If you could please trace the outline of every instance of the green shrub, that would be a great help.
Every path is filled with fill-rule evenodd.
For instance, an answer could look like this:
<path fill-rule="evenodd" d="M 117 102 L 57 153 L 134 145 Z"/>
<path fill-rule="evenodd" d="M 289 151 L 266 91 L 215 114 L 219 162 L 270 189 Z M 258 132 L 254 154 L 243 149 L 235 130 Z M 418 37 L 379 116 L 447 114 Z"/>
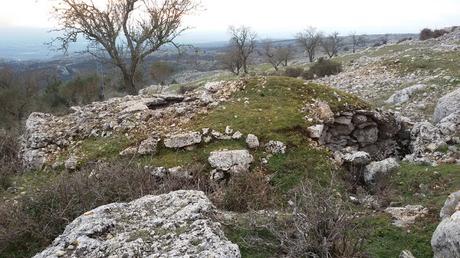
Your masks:
<path fill-rule="evenodd" d="M 285 70 L 284 75 L 288 77 L 292 77 L 295 78 L 299 77 L 303 74 L 304 70 L 303 68 L 297 67 L 287 67 Z"/>
<path fill-rule="evenodd" d="M 441 29 L 434 30 L 434 31 L 428 28 L 424 28 L 420 33 L 420 37 L 419 35 L 420 40 L 427 40 L 429 39 L 441 37 L 443 35 L 448 33 L 448 31 Z"/>
<path fill-rule="evenodd" d="M 312 79 L 316 76 L 317 77 L 323 77 L 331 75 L 334 75 L 339 73 L 342 72 L 342 66 L 340 63 L 330 60 L 322 58 L 319 58 L 318 61 L 313 64 L 309 70 L 309 71 L 304 73 L 303 75 L 304 79 Z"/>

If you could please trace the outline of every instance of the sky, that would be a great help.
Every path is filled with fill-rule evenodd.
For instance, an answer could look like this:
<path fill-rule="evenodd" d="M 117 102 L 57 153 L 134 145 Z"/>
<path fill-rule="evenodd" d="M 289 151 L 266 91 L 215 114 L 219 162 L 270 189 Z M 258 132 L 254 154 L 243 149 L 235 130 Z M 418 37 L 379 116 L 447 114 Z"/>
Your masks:
<path fill-rule="evenodd" d="M 352 31 L 369 34 L 416 32 L 425 27 L 439 28 L 447 26 L 460 25 L 460 0 L 318 0 L 201 0 L 201 8 L 185 20 L 186 25 L 193 28 L 183 36 L 200 42 L 224 40 L 229 25 L 246 25 L 257 31 L 260 37 L 291 38 L 297 32 L 309 26 L 317 27 L 326 32 L 338 31 L 344 35 Z M 22 28 L 52 28 L 56 26 L 50 15 L 51 7 L 58 0 L 0 0 L 0 28 L 18 31 Z"/>

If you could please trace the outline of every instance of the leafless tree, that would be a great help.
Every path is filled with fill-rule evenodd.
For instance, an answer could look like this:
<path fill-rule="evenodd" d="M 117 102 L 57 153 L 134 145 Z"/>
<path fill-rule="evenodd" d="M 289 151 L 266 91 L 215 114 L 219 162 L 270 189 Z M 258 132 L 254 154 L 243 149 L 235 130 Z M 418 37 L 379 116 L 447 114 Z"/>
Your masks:
<path fill-rule="evenodd" d="M 342 43 L 342 39 L 339 37 L 339 33 L 338 32 L 334 32 L 329 35 L 321 40 L 321 45 L 326 54 L 331 58 L 335 56 L 337 56 L 339 49 L 340 48 Z"/>
<path fill-rule="evenodd" d="M 60 0 L 54 8 L 54 12 L 59 23 L 59 31 L 63 35 L 56 38 L 54 42 L 58 42 L 60 49 L 67 51 L 70 44 L 75 42 L 82 37 L 89 42 L 88 52 L 100 59 L 107 59 L 121 71 L 126 89 L 132 94 L 136 94 L 135 78 L 136 72 L 145 58 L 155 52 L 161 47 L 167 44 L 171 44 L 177 46 L 174 42 L 178 35 L 188 28 L 181 27 L 184 17 L 197 8 L 197 3 L 193 0 L 106 0 L 101 4 L 97 4 L 90 0 Z M 101 55 L 91 49 L 99 45 L 106 51 L 106 55 Z"/>
<path fill-rule="evenodd" d="M 357 35 L 356 32 L 352 32 L 350 35 L 352 42 L 352 49 L 353 53 L 355 53 L 358 47 L 363 47 L 365 44 L 366 40 L 364 35 Z"/>
<path fill-rule="evenodd" d="M 249 27 L 243 26 L 236 28 L 232 26 L 228 29 L 231 35 L 230 44 L 230 48 L 233 48 L 240 59 L 244 73 L 247 74 L 248 72 L 248 64 L 250 56 L 252 55 L 255 49 L 256 45 L 256 37 L 257 37 L 256 33 L 252 31 Z"/>
<path fill-rule="evenodd" d="M 261 42 L 261 53 L 264 57 L 268 63 L 270 63 L 275 70 L 278 71 L 280 66 L 282 62 L 283 61 L 279 59 L 278 50 L 278 49 L 271 40 L 268 39 Z"/>
<path fill-rule="evenodd" d="M 288 64 L 289 60 L 291 60 L 294 54 L 294 50 L 292 46 L 291 45 L 287 45 L 285 46 L 279 47 L 277 51 L 277 55 L 279 60 L 282 61 L 281 64 L 282 66 L 286 67 Z"/>
<path fill-rule="evenodd" d="M 308 56 L 310 62 L 314 62 L 316 53 L 317 48 L 319 45 L 322 37 L 322 33 L 317 31 L 317 29 L 313 27 L 309 27 L 303 32 L 298 33 L 296 37 L 298 44 L 304 49 Z"/>
<path fill-rule="evenodd" d="M 224 69 L 228 70 L 234 74 L 239 75 L 243 66 L 242 60 L 240 57 L 238 50 L 231 46 L 229 46 L 225 51 L 224 53 L 218 56 L 218 60 L 222 65 Z"/>

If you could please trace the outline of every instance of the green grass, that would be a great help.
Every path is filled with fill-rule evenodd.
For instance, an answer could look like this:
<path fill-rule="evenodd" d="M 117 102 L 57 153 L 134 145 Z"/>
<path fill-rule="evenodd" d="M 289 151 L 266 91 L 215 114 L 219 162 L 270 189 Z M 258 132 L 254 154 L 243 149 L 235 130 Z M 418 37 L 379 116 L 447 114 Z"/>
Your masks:
<path fill-rule="evenodd" d="M 429 209 L 429 213 L 426 217 L 418 219 L 415 224 L 406 229 L 397 228 L 391 224 L 392 220 L 388 214 L 380 213 L 369 215 L 359 221 L 359 226 L 369 232 L 366 239 L 365 250 L 373 257 L 383 258 L 388 257 L 397 257 L 402 250 L 407 249 L 411 251 L 417 258 L 425 258 L 432 257 L 430 239 L 439 222 L 439 212 L 448 196 L 451 193 L 459 190 L 460 182 L 460 167 L 457 165 L 442 165 L 435 167 L 420 166 L 403 163 L 399 173 L 393 175 L 389 181 L 389 197 L 391 201 L 400 202 L 402 207 L 409 204 L 416 205 L 420 204 Z M 421 184 L 428 186 L 428 191 L 423 191 L 420 187 Z"/>
<path fill-rule="evenodd" d="M 274 237 L 268 230 L 256 229 L 248 229 L 236 226 L 225 226 L 224 229 L 225 235 L 229 240 L 238 245 L 241 253 L 242 258 L 261 258 L 276 257 L 276 254 L 280 251 L 273 247 L 277 245 L 276 241 Z M 253 243 L 247 243 L 250 242 L 255 242 Z"/>
<path fill-rule="evenodd" d="M 195 150 L 190 151 L 186 150 L 179 150 L 169 149 L 161 147 L 157 155 L 141 157 L 136 161 L 140 162 L 143 165 L 156 166 L 160 166 L 169 168 L 179 166 L 185 166 L 198 163 L 203 164 L 207 164 L 207 160 L 211 152 L 220 150 L 224 149 L 231 150 L 244 149 L 245 145 L 244 141 L 240 140 L 239 141 L 233 140 L 226 140 L 224 141 L 217 141 L 207 144 L 201 144 L 197 146 Z"/>
<path fill-rule="evenodd" d="M 387 214 L 377 214 L 360 220 L 359 223 L 362 228 L 367 229 L 368 233 L 366 236 L 364 248 L 366 253 L 373 258 L 399 257 L 399 254 L 404 250 L 409 250 L 418 258 L 429 258 L 433 257 L 430 244 L 431 236 L 437 225 L 426 219 L 420 220 L 408 230 L 399 228 L 392 225 L 392 220 Z"/>
<path fill-rule="evenodd" d="M 83 162 L 90 161 L 105 160 L 109 161 L 118 158 L 120 152 L 137 142 L 135 138 L 129 139 L 122 135 L 116 135 L 106 138 L 91 138 L 83 140 L 77 151 L 77 154 L 82 161 Z"/>
<path fill-rule="evenodd" d="M 312 103 L 314 99 L 322 100 L 328 102 L 333 111 L 337 111 L 355 107 L 363 108 L 368 106 L 356 97 L 326 86 L 314 84 L 306 84 L 301 80 L 284 77 L 267 77 L 266 84 L 259 78 L 254 78 L 250 79 L 245 90 L 236 93 L 232 100 L 215 109 L 208 114 L 203 115 L 191 124 L 191 128 L 196 130 L 209 127 L 223 131 L 227 125 L 245 134 L 250 133 L 256 134 L 263 140 L 289 140 L 289 132 L 295 130 L 295 128 L 304 128 L 308 124 L 303 117 L 308 114 L 303 114 L 299 111 L 307 104 Z M 244 105 L 246 97 L 249 103 Z"/>

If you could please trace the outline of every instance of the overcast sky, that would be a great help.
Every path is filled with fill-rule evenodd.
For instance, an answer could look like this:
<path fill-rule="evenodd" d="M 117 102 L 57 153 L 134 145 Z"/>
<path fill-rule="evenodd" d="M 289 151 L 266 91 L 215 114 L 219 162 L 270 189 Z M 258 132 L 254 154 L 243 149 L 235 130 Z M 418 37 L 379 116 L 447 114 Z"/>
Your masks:
<path fill-rule="evenodd" d="M 203 37 L 201 41 L 207 41 L 215 37 L 216 41 L 225 34 L 229 25 L 248 25 L 258 32 L 261 37 L 290 37 L 300 30 L 310 25 L 317 27 L 325 31 L 338 31 L 344 34 L 353 31 L 365 33 L 416 32 L 425 27 L 433 27 L 437 28 L 455 25 L 460 25 L 460 0 L 335 0 L 201 0 L 203 8 L 192 17 L 187 18 L 186 23 L 194 29 L 185 36 Z M 55 25 L 50 16 L 50 7 L 55 0 L 14 0 L 8 1 L 0 0 L 0 27 L 28 27 L 49 28 Z"/>

